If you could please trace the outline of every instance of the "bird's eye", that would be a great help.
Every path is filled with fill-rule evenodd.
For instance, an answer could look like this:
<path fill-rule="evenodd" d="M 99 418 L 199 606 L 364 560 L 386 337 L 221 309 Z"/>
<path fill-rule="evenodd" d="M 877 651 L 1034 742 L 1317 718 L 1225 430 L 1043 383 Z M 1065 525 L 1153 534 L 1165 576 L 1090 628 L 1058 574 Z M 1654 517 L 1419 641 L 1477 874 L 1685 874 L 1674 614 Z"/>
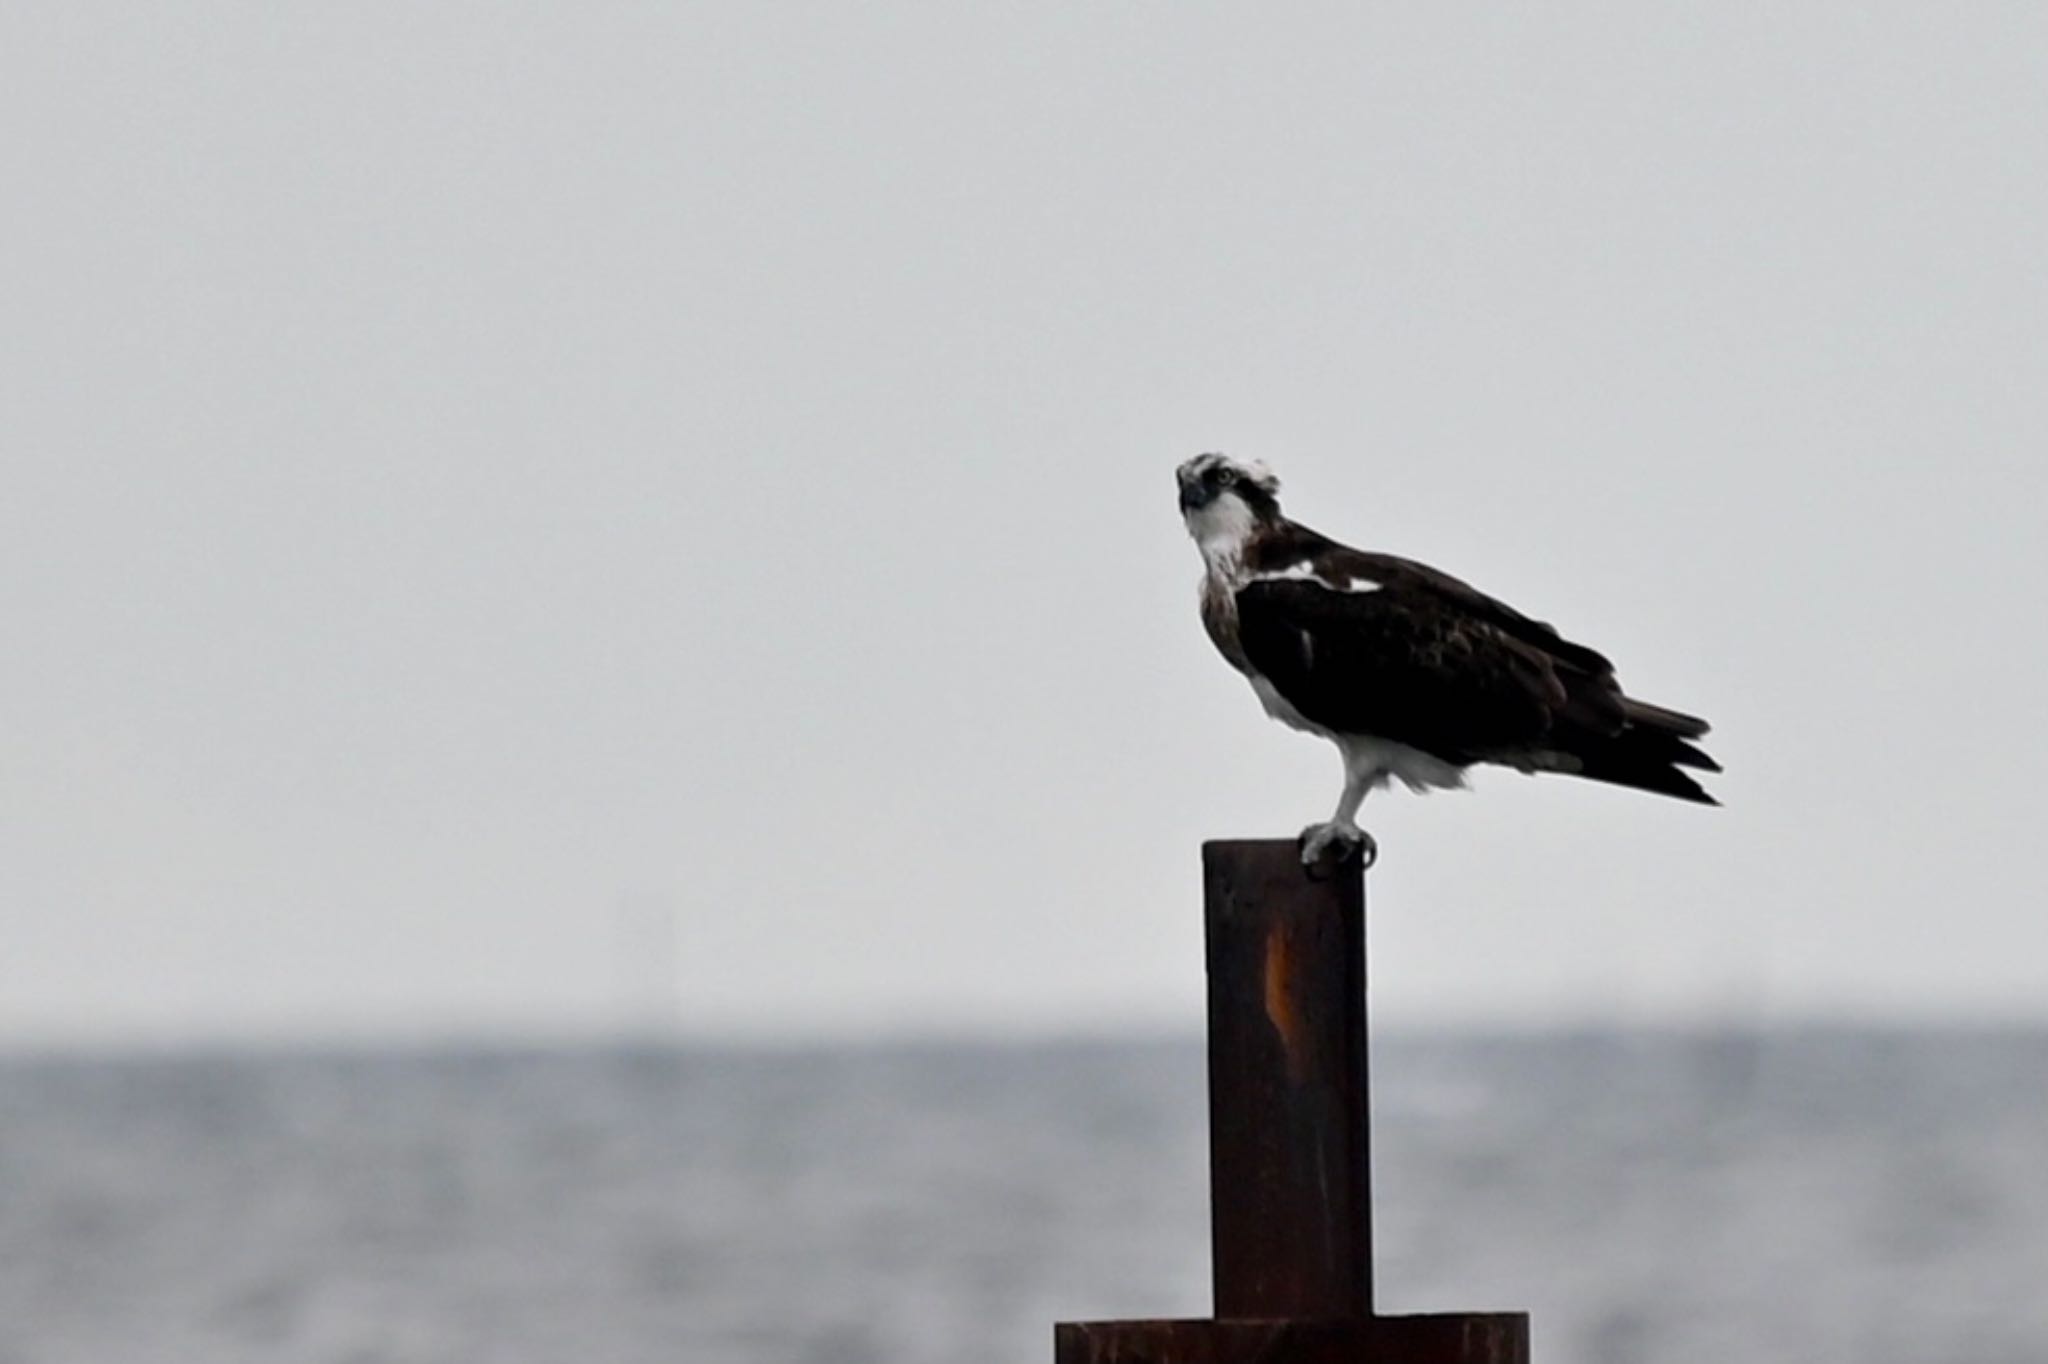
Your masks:
<path fill-rule="evenodd" d="M 1236 474 L 1234 470 L 1225 468 L 1215 471 L 1215 481 L 1219 487 L 1228 487 L 1236 483 Z"/>

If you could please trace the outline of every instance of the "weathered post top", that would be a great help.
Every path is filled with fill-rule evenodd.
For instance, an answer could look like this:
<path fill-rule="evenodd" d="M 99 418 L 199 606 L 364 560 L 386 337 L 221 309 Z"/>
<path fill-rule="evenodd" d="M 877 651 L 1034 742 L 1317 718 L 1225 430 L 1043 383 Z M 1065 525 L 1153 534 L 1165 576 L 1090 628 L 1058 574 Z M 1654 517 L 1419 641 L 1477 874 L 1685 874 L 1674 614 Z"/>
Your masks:
<path fill-rule="evenodd" d="M 1208 1006 L 1214 1319 L 1068 1322 L 1055 1327 L 1055 1364 L 1529 1364 L 1528 1318 L 1519 1312 L 1379 1316 L 1373 1310 L 1363 870 L 1356 859 L 1304 868 L 1293 840 L 1207 842 L 1203 849 Z"/>

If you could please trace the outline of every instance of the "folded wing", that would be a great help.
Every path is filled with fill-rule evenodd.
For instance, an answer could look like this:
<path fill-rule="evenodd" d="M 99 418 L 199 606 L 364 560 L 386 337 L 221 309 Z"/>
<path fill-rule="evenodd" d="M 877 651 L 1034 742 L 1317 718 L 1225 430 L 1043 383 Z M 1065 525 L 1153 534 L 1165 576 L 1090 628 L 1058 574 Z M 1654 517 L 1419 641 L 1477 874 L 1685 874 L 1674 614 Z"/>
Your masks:
<path fill-rule="evenodd" d="M 1324 543 L 1314 575 L 1275 575 L 1251 581 L 1236 594 L 1239 639 L 1247 659 L 1304 717 L 1330 730 L 1398 741 L 1459 765 L 1488 760 L 1531 770 L 1559 771 L 1711 804 L 1711 798 L 1679 767 L 1719 770 L 1690 740 L 1707 732 L 1705 721 L 1624 697 L 1606 658 L 1452 578 L 1411 562 Z"/>

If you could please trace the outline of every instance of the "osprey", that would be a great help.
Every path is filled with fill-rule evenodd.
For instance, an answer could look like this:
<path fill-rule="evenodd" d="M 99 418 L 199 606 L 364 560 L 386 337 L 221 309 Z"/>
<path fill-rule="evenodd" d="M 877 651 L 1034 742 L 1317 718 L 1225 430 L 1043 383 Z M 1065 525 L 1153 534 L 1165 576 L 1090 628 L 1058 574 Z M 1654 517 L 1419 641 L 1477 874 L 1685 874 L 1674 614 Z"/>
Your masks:
<path fill-rule="evenodd" d="M 1263 466 L 1211 453 L 1187 461 L 1177 469 L 1180 509 L 1205 563 L 1200 616 L 1211 639 L 1227 661 L 1246 677 L 1269 715 L 1288 725 L 1332 740 L 1343 754 L 1344 784 L 1333 817 L 1301 832 L 1302 860 L 1312 865 L 1331 849 L 1372 862 L 1377 845 L 1355 822 L 1365 794 L 1396 777 L 1414 791 L 1463 786 L 1466 768 L 1486 761 L 1528 772 L 1566 773 L 1706 804 L 1718 804 L 1682 768 L 1719 772 L 1719 765 L 1692 743 L 1710 729 L 1705 720 L 1627 697 L 1606 658 L 1454 578 L 1410 560 L 1349 548 L 1281 515 L 1278 479 Z"/>

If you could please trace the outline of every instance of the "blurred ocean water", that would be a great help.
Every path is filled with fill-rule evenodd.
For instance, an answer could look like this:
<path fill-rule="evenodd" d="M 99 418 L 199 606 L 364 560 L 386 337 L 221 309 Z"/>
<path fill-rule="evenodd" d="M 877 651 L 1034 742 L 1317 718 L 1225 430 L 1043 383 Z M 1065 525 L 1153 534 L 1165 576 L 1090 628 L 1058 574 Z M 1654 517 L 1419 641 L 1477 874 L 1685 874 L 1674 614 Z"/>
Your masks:
<path fill-rule="evenodd" d="M 813 1051 L 596 1050 L 523 1053 L 264 1055 L 0 1060 L 0 1364 L 326 1364 L 607 1361 L 622 1364 L 938 1364 L 939 1360 L 1050 1361 L 1054 1319 L 1205 1314 L 1207 1306 L 1204 1061 L 1194 1044 L 931 1047 Z M 1375 1039 L 1376 1169 L 1382 1311 L 1529 1309 L 1539 1362 L 1695 1364 L 1699 1361 L 1992 1364 L 2048 1360 L 2048 1034 L 1823 1033 Z"/>

